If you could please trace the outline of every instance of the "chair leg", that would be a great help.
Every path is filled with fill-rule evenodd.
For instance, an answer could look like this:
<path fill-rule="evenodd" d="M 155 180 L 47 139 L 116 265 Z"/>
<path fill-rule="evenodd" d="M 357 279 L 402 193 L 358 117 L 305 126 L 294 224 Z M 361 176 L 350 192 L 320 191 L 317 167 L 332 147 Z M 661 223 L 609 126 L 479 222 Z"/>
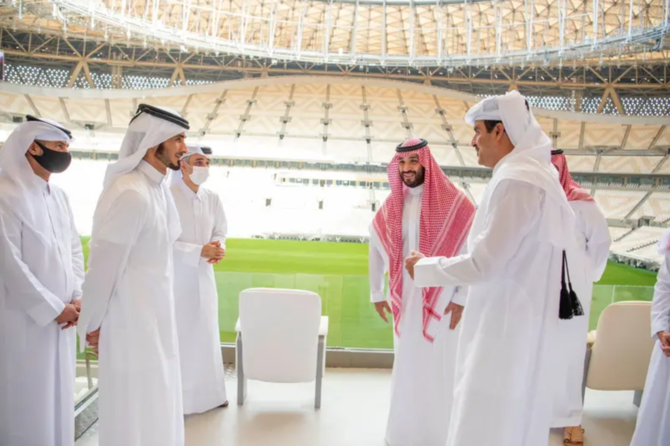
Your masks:
<path fill-rule="evenodd" d="M 592 349 L 588 346 L 586 352 L 585 357 L 585 361 L 583 378 L 582 389 L 582 405 L 584 405 L 584 401 L 586 388 L 586 384 L 589 370 L 590 366 L 590 361 L 592 353 Z"/>
<path fill-rule="evenodd" d="M 639 390 L 637 391 L 635 391 L 634 395 L 633 404 L 639 408 L 641 404 L 643 396 L 643 391 Z"/>
<path fill-rule="evenodd" d="M 322 383 L 325 365 L 325 336 L 319 336 L 317 358 L 317 362 L 315 392 L 315 409 L 320 409 L 321 403 Z"/>
<path fill-rule="evenodd" d="M 236 348 L 236 358 L 237 380 L 237 402 L 238 406 L 242 406 L 246 398 L 247 382 L 244 374 L 243 359 L 243 350 L 242 333 L 238 333 L 237 337 Z"/>

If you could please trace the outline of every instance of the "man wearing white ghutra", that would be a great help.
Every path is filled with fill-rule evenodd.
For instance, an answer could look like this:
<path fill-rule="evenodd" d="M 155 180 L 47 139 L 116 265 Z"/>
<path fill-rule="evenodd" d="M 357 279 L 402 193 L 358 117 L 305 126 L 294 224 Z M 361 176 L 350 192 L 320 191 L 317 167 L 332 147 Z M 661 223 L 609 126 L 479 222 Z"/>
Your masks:
<path fill-rule="evenodd" d="M 0 446 L 72 446 L 74 442 L 74 392 L 76 359 L 74 326 L 79 318 L 84 274 L 84 263 L 81 244 L 68 199 L 64 192 L 50 182 L 51 175 L 65 171 L 71 163 L 71 155 L 68 150 L 72 137 L 71 133 L 54 121 L 30 116 L 9 135 L 0 153 Z"/>
<path fill-rule="evenodd" d="M 454 399 L 447 446 L 544 446 L 548 445 L 553 398 L 552 354 L 555 348 L 563 292 L 559 295 L 564 250 L 572 249 L 575 242 L 574 217 L 551 161 L 551 140 L 542 130 L 522 96 L 514 90 L 505 95 L 487 98 L 470 109 L 465 120 L 474 127 L 475 135 L 472 144 L 477 151 L 480 164 L 493 169 L 492 177 L 481 199 L 467 242 L 467 254 L 449 258 L 440 257 L 426 258 L 420 253 L 414 253 L 405 263 L 419 287 L 470 285 L 458 348 Z"/>
<path fill-rule="evenodd" d="M 88 270 L 83 288 L 84 298 L 78 331 L 81 339 L 80 346 L 88 345 L 99 350 L 99 408 L 100 446 L 182 446 L 184 442 L 184 427 L 180 369 L 173 292 L 173 244 L 181 233 L 179 218 L 167 181 L 168 170 L 179 170 L 179 160 L 187 151 L 184 140 L 189 126 L 187 121 L 177 113 L 170 110 L 141 104 L 129 125 L 119 153 L 119 160 L 107 168 L 103 190 L 94 215 Z"/>
<path fill-rule="evenodd" d="M 189 146 L 189 153 L 181 157 L 180 172 L 174 172 L 171 190 L 180 218 L 182 233 L 174 246 L 175 266 L 175 298 L 177 327 L 180 350 L 184 414 L 201 413 L 219 407 L 228 405 L 221 352 L 218 316 L 218 291 L 213 266 L 224 258 L 227 229 L 227 222 L 221 201 L 216 193 L 202 186 L 209 177 L 211 147 Z"/>

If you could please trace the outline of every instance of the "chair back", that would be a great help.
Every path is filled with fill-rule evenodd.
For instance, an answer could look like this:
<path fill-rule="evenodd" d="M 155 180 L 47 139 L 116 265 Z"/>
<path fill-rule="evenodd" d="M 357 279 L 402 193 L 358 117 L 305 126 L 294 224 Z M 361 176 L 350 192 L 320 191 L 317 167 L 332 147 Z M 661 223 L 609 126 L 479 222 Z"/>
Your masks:
<path fill-rule="evenodd" d="M 635 391 L 644 389 L 649 364 L 654 342 L 651 333 L 651 302 L 626 301 L 615 303 L 605 308 L 599 317 L 595 341 L 592 350 L 586 386 L 596 390 Z"/>
<path fill-rule="evenodd" d="M 321 297 L 316 293 L 300 290 L 255 288 L 242 291 L 239 297 L 240 330 L 242 334 L 243 346 L 242 354 L 245 378 L 254 380 L 289 383 L 298 382 L 310 382 L 316 379 L 318 337 L 321 318 Z"/>

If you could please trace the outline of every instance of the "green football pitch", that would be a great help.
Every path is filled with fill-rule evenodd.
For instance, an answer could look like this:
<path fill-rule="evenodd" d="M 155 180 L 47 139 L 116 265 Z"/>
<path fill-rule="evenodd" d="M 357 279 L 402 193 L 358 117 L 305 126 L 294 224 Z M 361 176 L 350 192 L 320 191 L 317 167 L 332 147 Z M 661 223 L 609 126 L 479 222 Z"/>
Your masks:
<path fill-rule="evenodd" d="M 238 312 L 238 296 L 243 289 L 255 287 L 297 288 L 316 292 L 322 297 L 323 313 L 330 318 L 328 345 L 332 347 L 355 348 L 392 348 L 392 328 L 380 319 L 369 302 L 369 287 L 367 275 L 368 245 L 362 244 L 250 239 L 229 239 L 227 243 L 227 257 L 215 269 L 219 298 L 219 317 L 222 342 L 234 342 L 235 334 L 234 329 Z M 594 286 L 594 294 L 590 324 L 593 329 L 602 310 L 611 303 L 625 300 L 651 300 L 656 276 L 653 272 L 610 263 L 602 280 Z M 83 247 L 87 255 L 86 239 Z"/>

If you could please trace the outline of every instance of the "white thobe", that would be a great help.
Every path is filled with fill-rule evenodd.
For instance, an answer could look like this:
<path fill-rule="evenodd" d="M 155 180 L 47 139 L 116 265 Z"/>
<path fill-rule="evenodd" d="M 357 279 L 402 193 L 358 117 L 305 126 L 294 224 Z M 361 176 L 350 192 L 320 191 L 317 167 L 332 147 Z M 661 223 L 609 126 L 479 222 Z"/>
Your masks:
<path fill-rule="evenodd" d="M 545 190 L 531 182 L 514 179 L 502 179 L 494 189 L 490 184 L 483 196 L 468 239 L 468 254 L 449 259 L 443 258 L 422 259 L 415 267 L 415 283 L 419 286 L 470 285 L 463 317 L 458 352 L 452 413 L 447 446 L 544 446 L 548 444 L 553 395 L 550 380 L 550 362 L 547 356 L 554 346 L 558 317 L 562 251 L 544 239 L 540 222 L 548 202 Z"/>
<path fill-rule="evenodd" d="M 39 236 L 26 226 L 9 210 L 0 203 L 0 320 L 0 446 L 65 446 L 74 444 L 74 391 L 76 358 L 75 351 L 76 328 L 61 329 L 55 320 L 72 300 L 81 297 L 81 286 L 84 275 L 84 262 L 80 239 L 74 224 L 72 212 L 65 193 L 55 186 L 42 182 L 41 199 L 45 201 L 47 213 L 41 216 L 43 233 Z M 4 179 L 0 181 L 0 194 L 12 184 Z"/>
<path fill-rule="evenodd" d="M 576 216 L 575 226 L 576 246 L 567 253 L 571 282 L 584 310 L 584 316 L 559 321 L 555 362 L 556 366 L 555 395 L 553 410 L 552 427 L 566 427 L 579 426 L 582 421 L 583 410 L 582 389 L 586 349 L 586 338 L 588 333 L 590 312 L 594 282 L 599 281 L 606 267 L 611 242 L 606 218 L 595 202 L 573 201 L 569 203 Z"/>
<path fill-rule="evenodd" d="M 179 356 L 175 323 L 173 291 L 173 251 L 169 233 L 165 189 L 161 186 L 164 176 L 143 160 L 136 169 L 118 178 L 105 193 L 98 205 L 109 209 L 105 221 L 94 221 L 88 270 L 83 288 L 84 297 L 80 322 L 89 333 L 101 326 L 99 346 L 99 429 L 100 446 L 180 446 L 184 444 L 184 427 Z"/>
<path fill-rule="evenodd" d="M 670 252 L 666 252 L 665 257 L 657 277 L 651 313 L 651 320 L 652 336 L 656 341 L 651 358 L 641 406 L 638 415 L 636 429 L 630 446 L 666 446 L 670 444 L 670 358 L 665 356 L 661 349 L 658 333 L 663 331 L 670 332 Z"/>
<path fill-rule="evenodd" d="M 403 266 L 402 316 L 399 328 L 400 336 L 394 336 L 394 349 L 395 357 L 393 370 L 391 402 L 386 435 L 388 446 L 445 446 L 452 403 L 456 350 L 460 326 L 453 331 L 449 329 L 451 315 L 443 317 L 439 323 L 433 344 L 423 336 L 423 305 L 422 290 L 416 286 Z M 404 199 L 402 232 L 403 238 L 403 259 L 410 255 L 412 250 L 419 250 L 419 226 L 423 185 L 409 190 Z M 385 274 L 389 269 L 389 260 L 376 232 L 371 225 L 369 268 L 372 303 L 386 301 L 384 292 Z M 454 286 L 447 286 L 442 291 L 436 310 L 442 314 L 451 301 L 464 306 L 465 293 Z"/>
<path fill-rule="evenodd" d="M 227 222 L 221 202 L 217 194 L 201 187 L 196 194 L 181 181 L 170 188 L 180 217 L 182 232 L 178 240 L 174 245 L 175 265 L 175 295 L 176 317 L 180 353 L 184 414 L 201 413 L 222 405 L 226 401 L 225 378 L 221 353 L 218 317 L 218 293 L 213 267 L 201 254 L 203 245 L 218 240 L 225 249 Z"/>

